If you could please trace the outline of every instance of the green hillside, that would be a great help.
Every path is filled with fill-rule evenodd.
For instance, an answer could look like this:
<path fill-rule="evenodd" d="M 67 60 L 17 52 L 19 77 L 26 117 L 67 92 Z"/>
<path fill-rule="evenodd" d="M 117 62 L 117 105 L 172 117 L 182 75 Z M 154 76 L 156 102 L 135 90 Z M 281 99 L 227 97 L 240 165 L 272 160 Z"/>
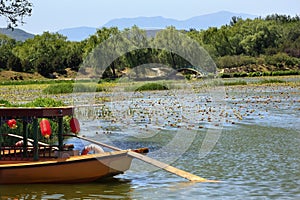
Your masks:
<path fill-rule="evenodd" d="M 33 38 L 34 36 L 35 35 L 26 32 L 20 29 L 13 29 L 15 30 L 4 28 L 0 28 L 0 34 L 3 34 L 18 41 L 24 41 L 29 38 Z"/>

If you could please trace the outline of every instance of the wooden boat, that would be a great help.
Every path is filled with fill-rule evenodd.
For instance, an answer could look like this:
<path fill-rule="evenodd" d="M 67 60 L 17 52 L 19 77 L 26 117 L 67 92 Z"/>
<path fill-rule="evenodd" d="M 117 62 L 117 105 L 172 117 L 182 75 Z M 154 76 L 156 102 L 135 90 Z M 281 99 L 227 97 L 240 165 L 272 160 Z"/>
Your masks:
<path fill-rule="evenodd" d="M 77 183 L 94 181 L 106 177 L 113 176 L 120 174 L 129 169 L 132 158 L 127 155 L 127 150 L 119 151 L 107 152 L 99 154 L 93 154 L 74 156 L 66 159 L 62 158 L 52 159 L 41 159 L 38 161 L 0 161 L 0 184 L 47 183 Z"/>
<path fill-rule="evenodd" d="M 32 108 L 14 108 L 0 107 L 0 127 L 6 123 L 10 127 L 15 128 L 16 119 L 22 123 L 22 135 L 16 135 L 9 133 L 2 133 L 0 128 L 0 184 L 20 184 L 43 183 L 75 183 L 88 182 L 103 178 L 117 175 L 123 173 L 130 168 L 132 159 L 135 158 L 182 177 L 191 181 L 204 182 L 220 182 L 213 180 L 209 180 L 171 166 L 167 164 L 143 155 L 148 152 L 148 148 L 144 148 L 133 150 L 124 150 L 84 137 L 72 134 L 73 136 L 113 150 L 110 152 L 102 152 L 94 154 L 89 154 L 85 155 L 73 150 L 73 145 L 64 145 L 64 136 L 66 136 L 63 132 L 63 116 L 73 116 L 74 107 L 68 107 L 46 108 L 42 107 Z M 44 134 L 41 128 L 41 133 L 38 128 L 38 118 L 55 118 L 58 124 L 57 139 L 58 137 L 58 145 L 51 146 L 38 140 L 41 136 L 39 134 Z M 14 145 L 4 146 L 2 143 L 6 136 L 13 136 L 22 139 L 22 146 Z M 33 139 L 28 138 L 29 132 L 29 123 L 31 123 L 31 133 Z M 76 124 L 70 124 L 71 128 L 76 128 Z M 33 142 L 32 146 L 28 145 L 28 141 Z"/>
<path fill-rule="evenodd" d="M 19 120 L 28 119 L 23 121 L 23 129 L 24 131 L 22 136 L 15 136 L 23 138 L 23 144 L 27 144 L 28 140 L 28 121 L 32 121 L 33 133 L 34 137 L 33 146 L 1 146 L 0 163 L 0 184 L 49 183 L 74 183 L 94 181 L 104 177 L 114 176 L 125 172 L 131 166 L 132 157 L 128 155 L 128 150 L 119 150 L 94 154 L 80 155 L 78 151 L 74 151 L 71 147 L 63 144 L 64 136 L 62 132 L 63 128 L 62 118 L 65 116 L 73 116 L 73 107 L 45 108 L 10 108 L 0 107 L 0 121 L 2 125 L 10 118 Z M 37 139 L 40 133 L 37 127 L 38 118 L 58 118 L 59 133 L 58 134 L 58 146 L 52 146 L 39 142 Z M 14 134 L 0 133 L 0 137 L 5 138 L 5 135 L 13 136 Z"/>

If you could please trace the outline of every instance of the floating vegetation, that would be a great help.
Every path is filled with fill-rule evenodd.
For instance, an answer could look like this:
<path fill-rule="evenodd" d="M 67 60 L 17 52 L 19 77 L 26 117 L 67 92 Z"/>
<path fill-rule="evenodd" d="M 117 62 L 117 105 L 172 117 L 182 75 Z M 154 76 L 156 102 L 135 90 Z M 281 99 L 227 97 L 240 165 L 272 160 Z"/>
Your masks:
<path fill-rule="evenodd" d="M 260 84 L 266 84 L 281 83 L 286 83 L 286 81 L 279 79 L 263 79 L 265 80 L 261 80 L 257 83 Z"/>
<path fill-rule="evenodd" d="M 243 85 L 247 85 L 247 82 L 243 80 L 229 81 L 224 81 L 220 79 L 215 79 L 211 81 L 206 84 L 208 86 L 228 86 Z"/>
<path fill-rule="evenodd" d="M 46 80 L 30 80 L 14 81 L 4 81 L 0 82 L 0 85 L 24 85 L 41 84 L 50 84 L 67 83 L 74 83 L 74 80 L 62 80 L 48 79 Z"/>
<path fill-rule="evenodd" d="M 237 126 L 241 124 L 256 123 L 267 123 L 279 114 L 277 111 L 280 107 L 289 108 L 282 111 L 285 117 L 294 116 L 298 116 L 299 108 L 299 77 L 273 77 L 269 79 L 264 78 L 209 79 L 192 81 L 181 81 L 133 82 L 117 82 L 94 83 L 90 82 L 66 83 L 73 87 L 77 87 L 79 92 L 81 86 L 102 88 L 103 92 L 96 93 L 92 92 L 69 94 L 68 93 L 53 95 L 46 94 L 41 92 L 48 85 L 8 86 L 2 86 L 2 92 L 0 98 L 0 104 L 5 105 L 9 105 L 13 103 L 18 106 L 25 104 L 35 106 L 53 106 L 54 104 L 53 99 L 59 99 L 68 104 L 76 105 L 76 115 L 89 131 L 88 123 L 99 133 L 110 132 L 113 134 L 119 132 L 130 134 L 139 134 L 139 137 L 147 137 L 156 132 L 163 130 L 175 130 L 179 129 L 198 130 L 205 130 L 210 128 L 217 129 L 224 127 Z M 215 99 L 213 95 L 215 91 L 221 91 L 219 99 Z M 48 101 L 47 98 L 36 99 L 32 102 L 30 101 L 37 97 L 49 97 L 54 98 Z"/>
<path fill-rule="evenodd" d="M 228 86 L 241 85 L 247 85 L 247 82 L 243 80 L 239 80 L 235 81 L 231 81 L 227 82 L 228 81 L 224 82 L 224 86 Z"/>

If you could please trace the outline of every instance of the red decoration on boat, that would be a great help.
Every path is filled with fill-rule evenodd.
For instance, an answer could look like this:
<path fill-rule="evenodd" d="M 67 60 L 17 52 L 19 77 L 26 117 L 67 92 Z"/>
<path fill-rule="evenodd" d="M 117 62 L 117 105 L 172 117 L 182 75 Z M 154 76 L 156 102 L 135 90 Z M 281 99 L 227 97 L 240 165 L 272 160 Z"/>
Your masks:
<path fill-rule="evenodd" d="M 80 131 L 80 125 L 78 119 L 73 117 L 72 119 L 71 117 L 70 124 L 71 132 L 76 133 L 74 134 L 78 134 Z"/>
<path fill-rule="evenodd" d="M 42 119 L 40 122 L 40 129 L 41 133 L 45 138 L 49 138 L 51 134 L 52 133 L 50 124 L 49 120 L 45 119 Z"/>
<path fill-rule="evenodd" d="M 15 119 L 11 119 L 7 121 L 7 126 L 8 124 L 9 128 L 13 129 L 17 128 L 17 123 Z"/>

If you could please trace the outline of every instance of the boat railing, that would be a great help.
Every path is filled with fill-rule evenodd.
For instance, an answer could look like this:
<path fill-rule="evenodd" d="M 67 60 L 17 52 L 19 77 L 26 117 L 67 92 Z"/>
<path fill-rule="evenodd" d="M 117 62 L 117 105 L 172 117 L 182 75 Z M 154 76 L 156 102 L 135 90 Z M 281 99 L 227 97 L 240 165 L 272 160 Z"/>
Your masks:
<path fill-rule="evenodd" d="M 32 159 L 34 155 L 34 151 L 35 151 L 34 147 L 30 146 L 29 146 L 25 148 L 21 146 L 4 146 L 6 147 L 1 147 L 0 154 L 0 160 L 32 160 Z M 57 146 L 38 146 L 38 153 L 40 158 L 52 158 L 56 157 L 54 151 L 58 149 Z"/>

